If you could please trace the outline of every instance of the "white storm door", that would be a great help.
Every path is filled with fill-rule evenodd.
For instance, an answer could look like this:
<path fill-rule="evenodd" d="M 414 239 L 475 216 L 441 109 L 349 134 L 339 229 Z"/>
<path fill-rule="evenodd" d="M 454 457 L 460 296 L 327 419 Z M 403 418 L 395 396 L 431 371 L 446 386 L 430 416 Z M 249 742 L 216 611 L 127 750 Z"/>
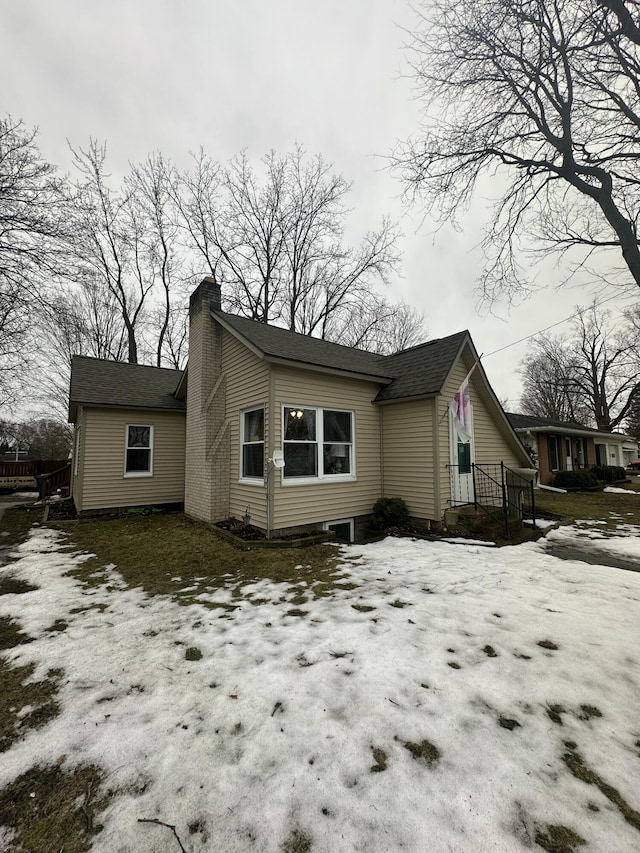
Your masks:
<path fill-rule="evenodd" d="M 449 423 L 451 471 L 451 505 L 454 506 L 474 503 L 475 499 L 472 467 L 474 460 L 473 417 L 473 411 L 471 407 L 471 434 L 459 431 L 455 424 L 455 420 L 452 414 L 449 415 Z"/>

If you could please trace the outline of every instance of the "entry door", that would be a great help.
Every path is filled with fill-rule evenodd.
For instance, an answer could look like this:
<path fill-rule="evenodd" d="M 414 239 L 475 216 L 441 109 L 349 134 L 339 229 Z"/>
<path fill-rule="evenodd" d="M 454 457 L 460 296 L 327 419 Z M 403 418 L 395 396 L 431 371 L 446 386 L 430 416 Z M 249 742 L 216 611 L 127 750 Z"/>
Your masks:
<path fill-rule="evenodd" d="M 456 425 L 454 416 L 450 413 L 449 417 L 450 423 L 451 480 L 451 502 L 452 506 L 474 503 L 475 499 L 473 483 L 472 465 L 474 461 L 473 415 L 472 409 L 470 422 L 471 434 L 459 431 Z"/>
<path fill-rule="evenodd" d="M 573 471 L 572 447 L 570 438 L 565 438 L 566 463 L 565 471 Z"/>

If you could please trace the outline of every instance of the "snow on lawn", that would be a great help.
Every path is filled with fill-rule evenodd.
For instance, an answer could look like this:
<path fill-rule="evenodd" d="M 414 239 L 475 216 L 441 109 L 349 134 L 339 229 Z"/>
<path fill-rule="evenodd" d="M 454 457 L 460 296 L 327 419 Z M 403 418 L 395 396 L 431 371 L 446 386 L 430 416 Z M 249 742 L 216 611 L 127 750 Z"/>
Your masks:
<path fill-rule="evenodd" d="M 59 695 L 63 713 L 44 727 L 30 732 L 2 756 L 0 788 L 36 764 L 52 765 L 66 754 L 65 768 L 95 763 L 104 769 L 107 786 L 117 792 L 99 819 L 104 828 L 94 841 L 93 851 L 149 853 L 179 849 L 169 830 L 137 820 L 154 817 L 174 825 L 187 851 L 394 851 L 529 851 L 552 824 L 568 826 L 597 851 L 638 851 L 640 834 L 597 786 L 572 776 L 565 758 L 577 755 L 635 809 L 640 808 L 640 660 L 640 574 L 555 559 L 538 542 L 503 549 L 391 538 L 377 544 L 345 548 L 345 570 L 356 587 L 292 607 L 288 587 L 264 581 L 245 586 L 242 599 L 232 598 L 232 586 L 200 595 L 200 604 L 185 606 L 126 587 L 114 566 L 108 570 L 108 583 L 90 590 L 66 574 L 87 557 L 69 553 L 57 532 L 38 528 L 16 552 L 18 559 L 4 570 L 40 586 L 37 591 L 0 597 L 0 614 L 11 614 L 35 640 L 7 653 L 15 664 L 38 661 L 37 679 L 53 666 L 66 669 Z M 65 632 L 46 630 L 61 618 L 69 624 Z M 199 649 L 202 659 L 187 660 L 187 649 Z M 233 612 L 206 604 L 239 604 Z"/>

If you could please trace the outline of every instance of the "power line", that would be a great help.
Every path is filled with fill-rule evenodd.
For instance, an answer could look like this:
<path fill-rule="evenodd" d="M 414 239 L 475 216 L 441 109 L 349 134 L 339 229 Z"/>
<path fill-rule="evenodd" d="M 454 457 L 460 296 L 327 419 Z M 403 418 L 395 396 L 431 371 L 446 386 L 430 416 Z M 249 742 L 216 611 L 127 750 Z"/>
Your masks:
<path fill-rule="evenodd" d="M 530 339 L 540 334 L 565 323 L 585 312 L 589 308 L 580 308 L 571 315 L 561 320 L 502 347 L 491 352 L 484 354 L 484 359 Z M 619 294 L 615 294 L 595 303 L 593 307 L 599 307 L 612 299 L 619 298 Z M 629 296 L 628 298 L 637 298 Z"/>

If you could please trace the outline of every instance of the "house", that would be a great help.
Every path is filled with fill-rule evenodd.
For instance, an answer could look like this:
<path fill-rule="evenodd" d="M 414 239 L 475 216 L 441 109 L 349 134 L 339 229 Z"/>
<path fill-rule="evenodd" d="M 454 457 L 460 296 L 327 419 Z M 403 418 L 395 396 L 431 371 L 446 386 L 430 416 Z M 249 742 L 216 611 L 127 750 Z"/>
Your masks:
<path fill-rule="evenodd" d="M 559 471 L 567 471 L 589 468 L 595 465 L 607 465 L 625 467 L 633 459 L 637 458 L 638 446 L 634 439 L 619 433 L 610 433 L 591 428 L 574 421 L 562 421 L 532 416 L 508 413 L 508 419 L 525 446 L 532 451 L 532 456 L 537 459 L 540 483 L 550 485 Z"/>
<path fill-rule="evenodd" d="M 516 469 L 532 465 L 490 386 L 469 335 L 466 330 L 386 357 L 332 343 L 222 312 L 220 286 L 205 277 L 190 299 L 190 356 L 185 372 L 78 357 L 73 359 L 69 415 L 75 426 L 72 496 L 80 513 L 144 504 L 184 504 L 185 513 L 207 522 L 250 515 L 251 523 L 274 535 L 324 526 L 352 539 L 380 496 L 402 496 L 412 516 L 427 526 L 440 523 L 447 507 L 473 501 L 473 462 L 502 463 Z M 454 417 L 450 405 L 470 371 L 464 431 Z"/>

